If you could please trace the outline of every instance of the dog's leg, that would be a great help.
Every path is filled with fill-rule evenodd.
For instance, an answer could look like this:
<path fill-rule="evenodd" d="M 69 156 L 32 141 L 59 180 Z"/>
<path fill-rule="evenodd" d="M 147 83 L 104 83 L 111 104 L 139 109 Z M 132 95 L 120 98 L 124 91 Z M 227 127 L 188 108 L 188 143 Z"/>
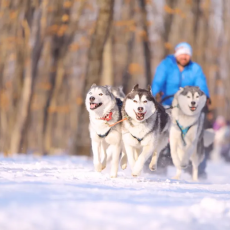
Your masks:
<path fill-rule="evenodd" d="M 138 152 L 136 148 L 134 151 L 134 158 L 136 162 L 138 158 Z"/>
<path fill-rule="evenodd" d="M 149 169 L 152 171 L 155 171 L 157 168 L 157 164 L 158 154 L 155 150 L 154 153 L 153 153 L 151 161 L 149 165 Z"/>
<path fill-rule="evenodd" d="M 119 163 L 120 149 L 121 151 L 120 146 L 120 144 L 116 145 L 112 145 L 113 152 L 112 157 L 111 173 L 110 176 L 111 174 L 111 178 L 113 178 L 117 177 L 117 175 Z"/>
<path fill-rule="evenodd" d="M 203 159 L 203 156 L 200 160 L 198 155 L 196 150 L 195 152 L 194 150 L 194 152 L 191 157 L 192 158 L 190 158 L 192 162 L 193 170 L 192 177 L 193 181 L 198 181 L 198 167 L 200 163 Z"/>
<path fill-rule="evenodd" d="M 179 167 L 180 161 L 177 153 L 177 149 L 178 141 L 176 136 L 175 138 L 174 128 L 172 127 L 170 131 L 170 148 L 172 160 L 175 167 L 178 165 Z"/>
<path fill-rule="evenodd" d="M 142 151 L 138 158 L 132 171 L 132 175 L 135 176 L 139 175 L 141 172 L 143 168 L 144 164 L 154 150 L 152 146 L 150 145 L 146 146 L 144 146 Z"/>
<path fill-rule="evenodd" d="M 180 179 L 181 173 L 182 171 L 180 165 L 180 160 L 177 153 L 177 148 L 178 140 L 176 140 L 175 136 L 173 135 L 175 135 L 173 131 L 173 126 L 170 131 L 170 147 L 171 155 L 173 163 L 177 170 L 176 171 L 176 175 L 171 179 Z"/>
<path fill-rule="evenodd" d="M 134 147 L 131 146 L 127 144 L 125 146 L 125 150 L 127 154 L 128 161 L 130 165 L 130 166 L 132 170 L 135 164 L 135 159 L 134 157 L 135 151 Z"/>
<path fill-rule="evenodd" d="M 121 155 L 120 166 L 123 170 L 126 169 L 127 165 L 127 156 L 124 145 L 123 140 L 121 145 L 122 147 L 121 148 L 122 154 Z"/>
<path fill-rule="evenodd" d="M 106 147 L 107 147 L 104 141 L 101 143 L 102 152 L 104 156 L 102 163 L 102 170 L 106 168 L 107 158 Z"/>
<path fill-rule="evenodd" d="M 96 171 L 101 172 L 102 170 L 102 166 L 100 154 L 101 150 L 101 143 L 99 142 L 92 141 L 92 148 L 94 157 L 93 162 L 94 160 L 94 166 Z"/>
<path fill-rule="evenodd" d="M 168 142 L 168 137 L 169 133 L 167 132 L 166 132 L 162 135 L 162 137 L 157 145 L 157 148 L 153 153 L 151 161 L 149 165 L 149 169 L 152 171 L 153 171 L 157 170 L 157 164 L 159 155 L 163 149 L 167 146 Z"/>
<path fill-rule="evenodd" d="M 192 154 L 191 159 L 193 168 L 192 177 L 193 181 L 198 181 L 198 169 L 199 163 L 197 153 L 196 151 Z"/>
<path fill-rule="evenodd" d="M 181 169 L 177 168 L 176 175 L 171 179 L 175 179 L 179 180 L 181 175 L 182 171 Z"/>
<path fill-rule="evenodd" d="M 121 162 L 120 160 L 120 165 L 123 170 L 126 169 L 127 165 L 127 155 L 124 149 L 122 151 Z"/>

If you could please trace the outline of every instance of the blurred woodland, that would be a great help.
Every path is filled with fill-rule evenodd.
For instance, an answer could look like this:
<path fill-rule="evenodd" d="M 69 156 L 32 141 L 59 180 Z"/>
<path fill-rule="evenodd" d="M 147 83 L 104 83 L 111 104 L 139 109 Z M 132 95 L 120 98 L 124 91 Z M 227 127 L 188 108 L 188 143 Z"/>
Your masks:
<path fill-rule="evenodd" d="M 6 154 L 35 152 L 41 154 L 52 154 L 63 151 L 73 154 L 90 155 L 90 146 L 88 128 L 88 114 L 84 105 L 84 98 L 90 86 L 94 83 L 118 86 L 123 85 L 126 93 L 137 83 L 144 87 L 151 82 L 156 67 L 167 54 L 172 53 L 175 45 L 182 41 L 189 42 L 193 48 L 193 60 L 197 62 L 202 66 L 207 78 L 212 100 L 212 108 L 217 114 L 221 114 L 230 120 L 230 79 L 228 75 L 230 71 L 230 27 L 228 23 L 230 19 L 230 2 L 226 0 L 0 0 L 0 147 L 0 151 Z"/>

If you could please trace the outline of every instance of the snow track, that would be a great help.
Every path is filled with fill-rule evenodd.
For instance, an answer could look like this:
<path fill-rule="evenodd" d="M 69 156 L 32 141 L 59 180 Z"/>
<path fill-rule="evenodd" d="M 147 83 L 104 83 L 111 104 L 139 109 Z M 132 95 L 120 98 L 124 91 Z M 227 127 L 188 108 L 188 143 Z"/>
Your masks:
<path fill-rule="evenodd" d="M 190 182 L 190 175 L 183 175 L 183 181 L 171 180 L 175 169 L 171 167 L 167 177 L 161 177 L 149 174 L 144 174 L 140 177 L 135 178 L 131 177 L 130 170 L 119 170 L 118 178 L 110 179 L 108 169 L 101 173 L 94 172 L 92 161 L 86 158 L 61 156 L 49 157 L 15 156 L 8 159 L 0 156 L 0 230 L 66 230 L 117 229 L 121 230 L 136 229 L 185 230 L 196 229 L 207 230 L 217 229 L 225 230 L 230 229 L 230 166 L 221 162 L 217 163 L 208 162 L 208 180 L 197 183 Z"/>

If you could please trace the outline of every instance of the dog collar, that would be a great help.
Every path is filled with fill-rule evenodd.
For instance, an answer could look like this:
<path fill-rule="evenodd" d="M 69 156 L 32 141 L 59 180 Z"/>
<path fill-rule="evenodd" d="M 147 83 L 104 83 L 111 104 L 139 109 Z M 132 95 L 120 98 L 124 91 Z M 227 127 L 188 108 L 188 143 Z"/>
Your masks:
<path fill-rule="evenodd" d="M 112 119 L 112 114 L 114 113 L 111 112 L 105 116 L 101 118 L 98 119 L 102 120 L 109 121 Z"/>

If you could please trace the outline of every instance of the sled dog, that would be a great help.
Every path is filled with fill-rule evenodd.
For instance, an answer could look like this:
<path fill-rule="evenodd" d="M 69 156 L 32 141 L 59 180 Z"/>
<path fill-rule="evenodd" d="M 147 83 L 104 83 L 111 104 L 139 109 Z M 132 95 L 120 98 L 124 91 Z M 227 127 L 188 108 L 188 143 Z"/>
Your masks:
<path fill-rule="evenodd" d="M 192 179 L 196 181 L 198 178 L 198 168 L 199 164 L 203 161 L 204 157 L 204 147 L 209 146 L 213 141 L 214 137 L 214 133 L 212 129 L 204 130 L 203 126 L 204 122 L 205 115 L 203 109 L 206 103 L 207 98 L 205 94 L 197 87 L 187 86 L 180 89 L 175 95 L 172 104 L 172 125 L 170 131 L 170 146 L 172 159 L 174 164 L 177 169 L 177 173 L 174 179 L 179 179 L 181 175 L 182 169 L 184 169 L 188 166 L 190 159 L 193 167 Z"/>
<path fill-rule="evenodd" d="M 115 123 L 121 119 L 121 107 L 122 101 L 114 96 L 109 86 L 98 86 L 95 84 L 93 84 L 87 94 L 85 102 L 89 115 L 90 122 L 89 127 L 91 141 L 93 154 L 93 159 L 95 170 L 99 172 L 103 170 L 106 166 L 106 162 L 107 156 L 106 151 L 109 147 L 112 155 L 111 170 L 111 177 L 116 177 L 118 169 L 120 152 L 121 152 L 121 127 L 120 123 L 110 128 L 110 125 Z M 121 88 L 117 89 L 113 88 L 112 90 L 122 99 L 123 93 Z"/>
<path fill-rule="evenodd" d="M 125 98 L 123 102 L 122 111 L 122 117 L 128 119 L 122 122 L 122 137 L 125 149 L 127 154 L 128 160 L 132 170 L 132 175 L 136 176 L 140 174 L 147 159 L 152 155 L 152 159 L 149 168 L 153 171 L 157 169 L 157 163 L 158 155 L 165 146 L 167 145 L 169 136 L 170 120 L 169 116 L 161 105 L 157 103 L 152 95 L 151 91 L 151 87 L 149 85 L 147 90 L 141 89 L 136 85 L 132 90 Z"/>

